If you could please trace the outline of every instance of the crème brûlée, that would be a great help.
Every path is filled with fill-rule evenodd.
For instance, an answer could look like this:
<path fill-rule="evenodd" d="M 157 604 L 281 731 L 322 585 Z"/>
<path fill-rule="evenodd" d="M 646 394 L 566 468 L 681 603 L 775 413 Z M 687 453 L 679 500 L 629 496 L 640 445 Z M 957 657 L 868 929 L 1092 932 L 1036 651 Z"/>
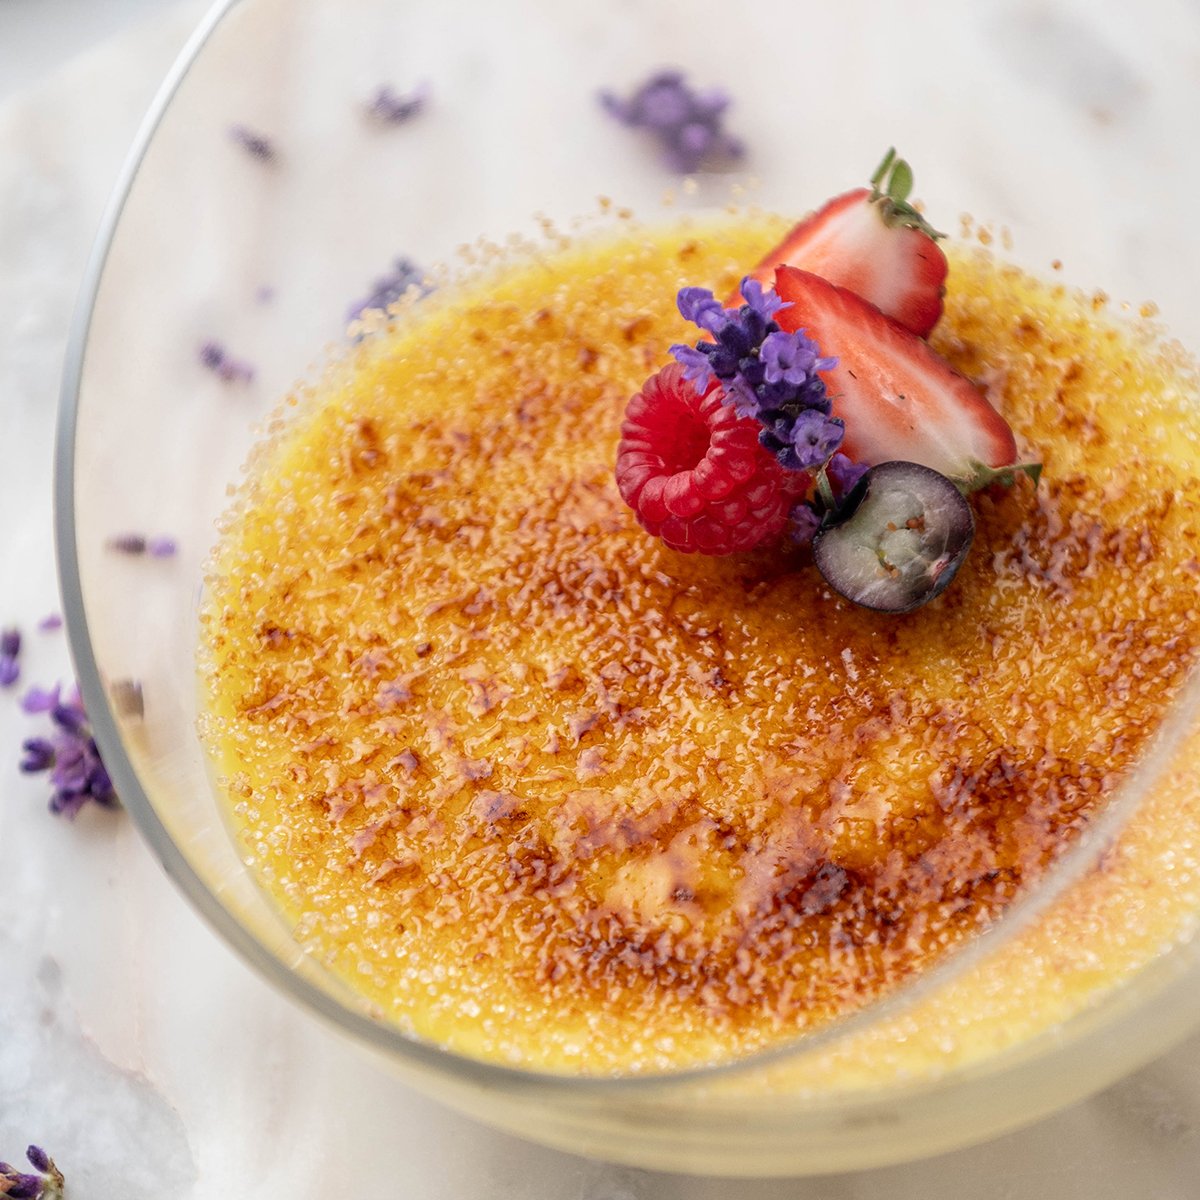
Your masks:
<path fill-rule="evenodd" d="M 1079 839 L 1150 746 L 1200 650 L 1200 417 L 1194 373 L 1182 354 L 1138 335 L 1081 297 L 971 250 L 952 251 L 945 312 L 931 343 L 984 390 L 1045 474 L 976 496 L 976 544 L 951 587 L 924 608 L 899 617 L 859 609 L 830 593 L 804 550 L 775 549 L 717 559 L 675 553 L 641 530 L 619 497 L 612 471 L 624 404 L 688 332 L 674 305 L 677 288 L 695 282 L 725 293 L 780 234 L 777 221 L 746 217 L 597 239 L 506 265 L 419 302 L 304 392 L 258 453 L 212 561 L 202 613 L 203 732 L 251 866 L 305 945 L 390 1022 L 467 1055 L 528 1067 L 600 1074 L 696 1067 L 790 1041 L 893 992 L 989 926 Z"/>

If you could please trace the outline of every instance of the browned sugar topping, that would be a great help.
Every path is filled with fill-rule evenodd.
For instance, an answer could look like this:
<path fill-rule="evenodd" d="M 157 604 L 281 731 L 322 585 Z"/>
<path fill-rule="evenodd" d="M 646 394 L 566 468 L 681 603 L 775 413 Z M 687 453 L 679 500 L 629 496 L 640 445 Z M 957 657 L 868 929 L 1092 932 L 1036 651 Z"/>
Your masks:
<path fill-rule="evenodd" d="M 1044 485 L 977 500 L 977 542 L 955 585 L 929 607 L 897 619 L 855 609 L 829 594 L 803 558 L 781 552 L 726 560 L 680 557 L 642 533 L 618 498 L 611 472 L 623 403 L 687 332 L 672 303 L 684 282 L 728 289 L 777 233 L 776 225 L 750 224 L 594 245 L 525 267 L 365 344 L 266 452 L 219 549 L 205 607 L 207 740 L 222 766 L 252 865 L 309 946 L 397 1023 L 473 1055 L 586 1072 L 649 1070 L 732 1057 L 797 1035 L 885 993 L 994 920 L 1019 890 L 1037 879 L 1097 812 L 1156 727 L 1197 650 L 1200 511 L 1194 378 L 1097 318 L 1091 306 L 984 259 L 958 258 L 936 347 L 984 387 L 1046 464 Z"/>

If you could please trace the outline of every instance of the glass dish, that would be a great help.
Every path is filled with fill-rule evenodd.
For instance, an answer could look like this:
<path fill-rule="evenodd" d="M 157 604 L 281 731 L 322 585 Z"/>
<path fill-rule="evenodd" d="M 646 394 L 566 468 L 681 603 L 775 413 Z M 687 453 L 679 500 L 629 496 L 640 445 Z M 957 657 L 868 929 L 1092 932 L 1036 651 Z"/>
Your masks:
<path fill-rule="evenodd" d="M 1200 181 L 1196 157 L 1175 152 L 1182 113 L 1191 112 L 1189 48 L 1200 39 L 1200 17 L 1163 4 L 1131 14 L 1122 6 L 936 4 L 920 12 L 861 5 L 804 6 L 773 0 L 735 11 L 700 0 L 578 7 L 531 0 L 423 5 L 396 0 L 232 0 L 215 6 L 162 89 L 118 187 L 85 286 L 68 356 L 58 450 L 57 511 L 60 568 L 70 635 L 86 702 L 121 797 L 176 884 L 227 942 L 275 986 L 445 1102 L 518 1134 L 571 1150 L 647 1166 L 739 1175 L 796 1174 L 871 1166 L 952 1148 L 1031 1120 L 1098 1088 L 1152 1057 L 1198 1023 L 1193 918 L 1200 904 L 1200 812 L 1185 778 L 1200 754 L 1194 686 L 1109 812 L 1036 893 L 991 932 L 904 993 L 794 1048 L 724 1067 L 641 1079 L 572 1079 L 475 1062 L 412 1039 L 385 1023 L 303 951 L 244 866 L 217 803 L 196 733 L 196 612 L 203 570 L 230 489 L 281 398 L 342 342 L 346 306 L 400 254 L 430 264 L 451 259 L 460 244 L 536 232 L 543 215 L 563 228 L 607 197 L 647 218 L 716 210 L 733 198 L 785 213 L 805 209 L 856 180 L 890 141 L 919 167 L 919 192 L 934 213 L 972 213 L 1015 261 L 1044 276 L 1063 258 L 1063 279 L 1139 305 L 1153 297 L 1171 334 L 1200 349 L 1200 310 L 1191 293 L 1200 255 L 1188 207 Z M 664 63 L 733 93 L 731 124 L 748 144 L 738 169 L 683 181 L 660 164 L 651 146 L 600 112 L 599 89 L 627 90 Z M 430 86 L 428 111 L 405 125 L 373 124 L 362 112 L 379 84 Z M 104 544 L 129 529 L 173 536 L 181 549 L 171 561 L 118 560 Z M 198 363 L 199 347 L 214 339 L 255 364 L 253 384 L 229 387 Z M 229 133 L 235 125 L 270 134 L 274 155 L 258 159 Z M 1170 871 L 1175 882 L 1151 904 L 1141 903 L 1147 878 Z M 929 1069 L 911 1073 L 893 1051 L 914 1045 Z M 1095 912 L 1094 944 L 1065 936 Z M 919 54 L 937 42 L 937 65 L 922 75 Z M 1170 846 L 1147 833 L 1176 823 Z"/>

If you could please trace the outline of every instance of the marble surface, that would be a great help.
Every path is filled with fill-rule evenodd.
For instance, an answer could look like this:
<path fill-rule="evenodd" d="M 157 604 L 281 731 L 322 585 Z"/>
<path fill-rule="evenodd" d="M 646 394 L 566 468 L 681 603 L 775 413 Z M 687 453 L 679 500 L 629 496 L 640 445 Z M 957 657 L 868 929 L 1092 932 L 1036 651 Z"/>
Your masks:
<path fill-rule="evenodd" d="M 266 1197 L 314 1197 L 340 1194 L 529 1200 L 698 1200 L 733 1195 L 751 1200 L 911 1200 L 965 1195 L 990 1200 L 1052 1195 L 1066 1200 L 1142 1196 L 1179 1200 L 1195 1195 L 1200 1156 L 1200 1036 L 1112 1089 L 1045 1122 L 987 1144 L 921 1163 L 818 1180 L 731 1182 L 640 1172 L 551 1152 L 480 1127 L 417 1095 L 273 993 L 212 936 L 166 880 L 125 815 L 88 811 L 72 826 L 47 815 L 43 783 L 16 773 L 16 749 L 32 727 L 7 690 L 0 693 L 0 963 L 0 1157 L 14 1159 L 29 1140 L 47 1146 L 67 1174 L 72 1200 L 165 1196 L 202 1199 L 249 1192 Z M 74 296 L 97 221 L 129 140 L 159 80 L 202 8 L 193 2 L 71 63 L 60 73 L 9 96 L 0 107 L 0 622 L 26 632 L 25 681 L 48 682 L 70 673 L 63 634 L 35 632 L 36 621 L 57 607 L 51 544 L 51 448 L 59 369 Z M 1095 71 L 1084 70 L 1077 87 L 1106 87 Z"/>

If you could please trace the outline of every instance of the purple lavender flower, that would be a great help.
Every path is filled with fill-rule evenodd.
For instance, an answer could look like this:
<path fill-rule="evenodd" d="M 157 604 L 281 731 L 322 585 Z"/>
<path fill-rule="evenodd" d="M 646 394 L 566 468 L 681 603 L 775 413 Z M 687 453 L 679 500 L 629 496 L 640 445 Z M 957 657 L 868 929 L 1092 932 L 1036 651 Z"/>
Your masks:
<path fill-rule="evenodd" d="M 760 437 L 760 441 L 786 469 L 801 471 L 814 471 L 823 467 L 841 443 L 844 433 L 844 421 L 830 417 L 815 409 L 805 409 L 794 415 L 789 414 L 773 418 Z"/>
<path fill-rule="evenodd" d="M 743 152 L 743 145 L 723 129 L 724 116 L 730 102 L 729 97 L 719 89 L 700 91 L 692 89 L 680 70 L 659 70 L 624 100 L 608 90 L 600 92 L 600 102 L 611 115 L 631 128 L 645 128 L 657 138 L 666 162 L 672 169 L 687 174 L 719 160 L 739 158 Z"/>
<path fill-rule="evenodd" d="M 719 333 L 729 322 L 729 317 L 723 305 L 716 299 L 710 290 L 699 287 L 684 287 L 677 294 L 677 306 L 684 319 L 715 335 Z"/>
<path fill-rule="evenodd" d="M 806 546 L 810 545 L 821 523 L 821 517 L 809 503 L 800 503 L 793 508 L 790 514 L 790 531 L 792 539 L 797 545 Z"/>
<path fill-rule="evenodd" d="M 381 122 L 394 125 L 406 123 L 418 115 L 424 110 L 429 98 L 429 86 L 423 82 L 407 95 L 397 93 L 388 85 L 380 86 L 367 107 L 368 114 Z"/>
<path fill-rule="evenodd" d="M 767 383 L 785 382 L 796 388 L 803 387 L 815 371 L 827 371 L 837 361 L 819 357 L 818 346 L 801 331 L 786 333 L 781 331 L 769 334 L 763 341 L 760 351 L 760 356 L 765 368 L 764 376 Z"/>
<path fill-rule="evenodd" d="M 152 557 L 163 558 L 174 556 L 178 550 L 177 542 L 171 537 L 160 535 L 148 539 L 146 546 L 147 553 Z"/>
<path fill-rule="evenodd" d="M 232 356 L 222 344 L 214 340 L 209 340 L 200 347 L 199 356 L 201 364 L 219 376 L 223 382 L 230 383 L 240 382 L 249 384 L 254 380 L 255 372 L 253 366 Z"/>
<path fill-rule="evenodd" d="M 73 819 L 87 802 L 91 801 L 103 807 L 115 808 L 117 800 L 111 780 L 101 760 L 77 686 L 64 698 L 60 684 L 51 689 L 31 688 L 22 701 L 25 711 L 31 714 L 49 714 L 53 727 L 49 737 L 35 737 L 24 740 L 20 769 L 25 773 L 34 774 L 48 772 L 54 789 L 48 806 L 52 812 Z"/>
<path fill-rule="evenodd" d="M 0 687 L 7 688 L 16 683 L 20 675 L 19 657 L 21 648 L 21 634 L 15 627 L 0 632 Z"/>
<path fill-rule="evenodd" d="M 791 302 L 785 301 L 771 288 L 764 288 L 759 280 L 747 276 L 742 282 L 740 289 L 744 299 L 751 309 L 765 321 L 773 320 L 775 313 L 791 306 Z"/>
<path fill-rule="evenodd" d="M 425 281 L 425 273 L 408 258 L 403 256 L 397 258 L 390 273 L 375 280 L 370 293 L 350 307 L 346 321 L 351 322 L 360 318 L 364 312 L 376 310 L 386 312 L 390 306 L 404 297 L 411 289 L 415 289 L 421 297 L 427 295 L 433 288 Z"/>
<path fill-rule="evenodd" d="M 229 128 L 229 136 L 246 151 L 250 156 L 263 162 L 272 162 L 275 157 L 275 151 L 273 143 L 264 135 L 254 132 L 244 125 L 238 124 Z"/>
<path fill-rule="evenodd" d="M 39 631 L 44 632 L 52 632 L 61 629 L 63 625 L 63 617 L 58 612 L 53 612 L 48 614 L 39 621 L 38 626 Z"/>
<path fill-rule="evenodd" d="M 50 1157 L 39 1147 L 30 1144 L 25 1155 L 38 1174 L 22 1173 L 8 1163 L 0 1162 L 0 1196 L 12 1200 L 62 1200 L 64 1177 Z"/>
<path fill-rule="evenodd" d="M 677 300 L 681 314 L 712 336 L 693 345 L 672 345 L 671 354 L 685 367 L 685 376 L 704 389 L 714 375 L 724 388 L 724 400 L 742 417 L 754 417 L 764 426 L 759 439 L 787 470 L 817 471 L 840 446 L 844 431 L 841 421 L 830 417 L 831 403 L 820 373 L 834 368 L 838 359 L 820 356 L 819 347 L 801 331 L 785 334 L 773 318 L 786 304 L 775 292 L 748 276 L 740 284 L 744 302 L 738 310 L 723 308 L 708 289 L 693 287 L 681 289 Z"/>
<path fill-rule="evenodd" d="M 842 453 L 835 453 L 827 465 L 827 473 L 835 497 L 839 503 L 850 493 L 870 468 L 868 464 L 855 462 Z"/>
<path fill-rule="evenodd" d="M 712 369 L 710 357 L 702 348 L 685 345 L 672 346 L 671 351 L 676 359 L 684 368 L 684 377 L 696 384 L 699 391 L 704 393 L 712 376 Z"/>

